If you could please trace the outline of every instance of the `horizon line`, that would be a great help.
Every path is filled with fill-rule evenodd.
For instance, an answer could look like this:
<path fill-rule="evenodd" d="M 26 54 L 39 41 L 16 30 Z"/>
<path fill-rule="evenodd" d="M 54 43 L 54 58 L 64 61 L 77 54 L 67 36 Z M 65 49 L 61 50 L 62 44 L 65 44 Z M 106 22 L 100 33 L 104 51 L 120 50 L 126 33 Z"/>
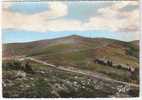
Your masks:
<path fill-rule="evenodd" d="M 126 42 L 139 41 L 139 39 L 137 39 L 126 41 L 128 40 L 124 41 L 126 40 L 117 39 L 109 37 L 97 37 L 87 36 L 77 35 L 75 34 L 73 35 L 61 36 L 53 38 L 49 38 L 43 39 L 31 40 L 32 41 L 28 40 L 30 41 L 24 41 L 10 42 L 3 42 L 2 40 L 2 44 L 6 44 L 19 43 L 27 43 L 39 41 L 46 40 L 51 40 L 64 38 L 73 36 L 77 36 L 85 38 L 89 38 L 96 39 L 98 38 L 109 39 L 120 41 Z"/>

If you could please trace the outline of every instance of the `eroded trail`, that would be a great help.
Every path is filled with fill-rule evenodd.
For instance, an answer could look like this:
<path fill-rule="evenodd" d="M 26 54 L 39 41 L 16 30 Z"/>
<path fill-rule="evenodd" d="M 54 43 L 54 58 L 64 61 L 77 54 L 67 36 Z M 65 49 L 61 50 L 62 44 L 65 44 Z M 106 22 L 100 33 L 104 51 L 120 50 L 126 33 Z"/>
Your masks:
<path fill-rule="evenodd" d="M 125 85 L 133 87 L 139 88 L 139 86 L 140 85 L 131 83 L 115 80 L 110 78 L 103 75 L 103 76 L 98 73 L 94 72 L 96 73 L 94 73 L 90 71 L 82 70 L 72 67 L 68 66 L 69 67 L 61 66 L 57 66 L 53 64 L 51 64 L 47 62 L 36 59 L 32 57 L 25 57 L 21 56 L 23 57 L 18 56 L 16 59 L 20 61 L 26 60 L 30 60 L 35 62 L 38 63 L 52 67 L 53 67 L 59 70 L 66 71 L 70 72 L 84 75 L 95 78 L 105 81 L 109 82 L 114 83 Z M 10 58 L 3 58 L 3 60 L 7 60 L 12 59 L 12 57 Z"/>
<path fill-rule="evenodd" d="M 126 82 L 115 80 L 108 77 L 102 76 L 96 73 L 94 73 L 90 71 L 82 70 L 71 67 L 59 66 L 57 67 L 56 65 L 45 62 L 31 57 L 24 57 L 26 58 L 22 58 L 22 60 L 30 60 L 41 64 L 50 66 L 55 68 L 59 70 L 71 72 L 79 74 L 81 74 L 92 77 L 103 80 L 103 81 L 107 81 L 108 82 L 121 84 L 130 86 L 139 88 L 139 85 L 138 84 L 134 84 Z"/>

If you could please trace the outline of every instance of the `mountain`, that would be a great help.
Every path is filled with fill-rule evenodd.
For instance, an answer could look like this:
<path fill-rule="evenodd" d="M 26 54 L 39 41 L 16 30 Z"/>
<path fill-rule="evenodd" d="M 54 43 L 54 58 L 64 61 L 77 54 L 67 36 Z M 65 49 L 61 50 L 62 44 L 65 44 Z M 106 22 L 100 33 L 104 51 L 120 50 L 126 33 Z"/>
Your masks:
<path fill-rule="evenodd" d="M 73 35 L 71 36 L 63 37 L 61 38 L 36 41 L 24 43 L 13 43 L 3 44 L 3 57 L 18 56 L 22 56 L 22 55 L 35 57 L 44 61 L 47 61 L 59 65 L 65 65 L 78 66 L 83 65 L 85 69 L 88 63 L 89 64 L 91 69 L 91 66 L 95 66 L 92 64 L 95 59 L 100 58 L 106 58 L 111 60 L 116 63 L 130 64 L 133 66 L 138 67 L 139 50 L 139 46 L 138 45 L 139 41 L 126 42 L 117 40 L 102 38 L 90 38 Z"/>
<path fill-rule="evenodd" d="M 139 70 L 139 47 L 138 45 L 139 41 L 135 41 L 127 42 L 111 39 L 103 38 L 88 38 L 75 35 L 71 35 L 73 36 L 64 37 L 55 39 L 45 40 L 36 41 L 24 43 L 13 43 L 3 44 L 3 57 L 22 56 L 28 56 L 50 63 L 56 65 L 56 66 L 73 67 L 83 70 L 88 70 L 94 72 L 100 73 L 111 78 L 122 81 L 132 81 L 130 77 L 130 73 L 128 70 L 120 69 L 110 65 L 99 63 L 94 62 L 99 59 L 103 59 L 104 61 L 103 62 L 111 61 L 114 65 L 122 65 L 127 66 L 131 68 L 138 68 Z M 134 79 L 137 83 L 139 82 L 138 78 L 139 76 L 138 71 L 136 75 L 135 73 L 136 78 Z"/>

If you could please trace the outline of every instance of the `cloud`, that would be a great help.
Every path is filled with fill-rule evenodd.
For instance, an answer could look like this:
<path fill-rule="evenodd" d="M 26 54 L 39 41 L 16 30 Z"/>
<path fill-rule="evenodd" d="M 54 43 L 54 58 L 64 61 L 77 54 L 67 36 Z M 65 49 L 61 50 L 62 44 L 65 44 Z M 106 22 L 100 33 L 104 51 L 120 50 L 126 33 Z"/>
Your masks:
<path fill-rule="evenodd" d="M 17 12 L 13 12 L 8 9 L 12 3 L 10 2 L 11 3 L 7 3 L 3 4 L 3 9 L 2 22 L 3 22 L 2 24 L 3 28 L 12 28 L 25 30 L 36 31 L 48 31 L 48 21 L 50 21 L 50 19 L 58 18 L 59 17 L 66 16 L 68 13 L 67 5 L 65 3 L 59 2 L 49 2 L 47 3 L 49 7 L 49 10 L 35 14 L 31 15 L 21 13 Z"/>
<path fill-rule="evenodd" d="M 71 20 L 59 19 L 61 20 L 57 19 L 59 20 L 48 21 L 47 24 L 49 31 L 68 31 L 81 30 L 81 25 L 82 25 L 81 21 L 75 20 Z"/>
<path fill-rule="evenodd" d="M 122 10 L 125 6 L 125 8 L 133 6 L 138 6 L 138 1 L 117 1 L 113 2 L 112 0 L 112 4 L 110 4 L 107 6 L 102 7 L 104 6 L 98 8 L 97 11 L 98 14 L 94 16 L 93 15 L 84 22 L 78 19 L 65 19 L 64 17 L 68 15 L 70 13 L 69 10 L 68 5 L 70 5 L 66 2 L 47 2 L 47 4 L 49 7 L 50 8 L 46 11 L 37 13 L 31 15 L 15 12 L 10 11 L 9 7 L 10 7 L 11 4 L 3 4 L 3 14 L 2 21 L 3 21 L 2 25 L 4 29 L 8 28 L 25 30 L 32 31 L 41 32 L 56 31 L 54 32 L 63 31 L 83 31 L 102 30 L 106 30 L 114 32 L 120 32 L 124 33 L 126 32 L 135 33 L 139 33 L 139 13 L 138 8 L 136 8 L 131 11 Z M 93 2 L 94 4 L 95 7 L 95 2 Z M 84 11 L 80 12 L 83 13 L 83 12 Z M 108 2 L 103 2 L 106 3 Z"/>
<path fill-rule="evenodd" d="M 120 2 L 120 1 L 113 4 L 111 5 L 113 6 L 109 6 L 104 8 L 99 9 L 98 11 L 100 14 L 100 16 L 96 16 L 89 19 L 88 23 L 85 23 L 85 26 L 89 28 L 94 29 L 92 28 L 99 30 L 103 29 L 105 30 L 109 29 L 115 32 L 122 32 L 122 28 L 123 30 L 123 32 L 135 32 L 139 31 L 139 13 L 138 8 L 132 11 L 123 11 L 119 10 L 129 5 L 138 5 L 138 2 L 134 1 L 135 2 L 128 2 L 124 1 Z"/>

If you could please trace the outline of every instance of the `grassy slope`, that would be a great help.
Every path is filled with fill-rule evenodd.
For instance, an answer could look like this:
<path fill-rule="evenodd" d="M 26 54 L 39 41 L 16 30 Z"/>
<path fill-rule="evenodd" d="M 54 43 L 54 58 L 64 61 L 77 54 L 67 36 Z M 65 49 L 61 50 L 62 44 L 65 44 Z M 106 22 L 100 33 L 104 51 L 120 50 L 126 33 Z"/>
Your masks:
<path fill-rule="evenodd" d="M 118 63 L 125 64 L 129 64 L 134 67 L 139 67 L 138 57 L 139 53 L 139 49 L 138 45 L 135 45 L 136 43 L 135 44 L 131 42 L 125 42 L 114 40 L 102 38 L 94 39 L 90 38 L 86 38 L 77 36 L 72 36 L 70 37 L 63 38 L 59 39 L 56 39 L 51 41 L 45 40 L 44 41 L 27 43 L 23 45 L 17 44 L 16 45 L 12 44 L 13 45 L 8 44 L 7 47 L 8 47 L 7 51 L 9 51 L 9 49 L 13 49 L 13 50 L 21 55 L 23 54 L 28 56 L 32 56 L 36 58 L 40 59 L 44 61 L 47 61 L 56 65 L 73 66 L 78 68 L 83 69 L 100 72 L 110 76 L 114 78 L 113 76 L 115 75 L 116 76 L 115 78 L 119 79 L 121 77 L 126 76 L 124 77 L 129 78 L 129 72 L 123 70 L 112 68 L 112 67 L 95 64 L 94 61 L 97 58 L 101 58 L 106 57 L 104 58 L 111 59 L 113 62 Z"/>

